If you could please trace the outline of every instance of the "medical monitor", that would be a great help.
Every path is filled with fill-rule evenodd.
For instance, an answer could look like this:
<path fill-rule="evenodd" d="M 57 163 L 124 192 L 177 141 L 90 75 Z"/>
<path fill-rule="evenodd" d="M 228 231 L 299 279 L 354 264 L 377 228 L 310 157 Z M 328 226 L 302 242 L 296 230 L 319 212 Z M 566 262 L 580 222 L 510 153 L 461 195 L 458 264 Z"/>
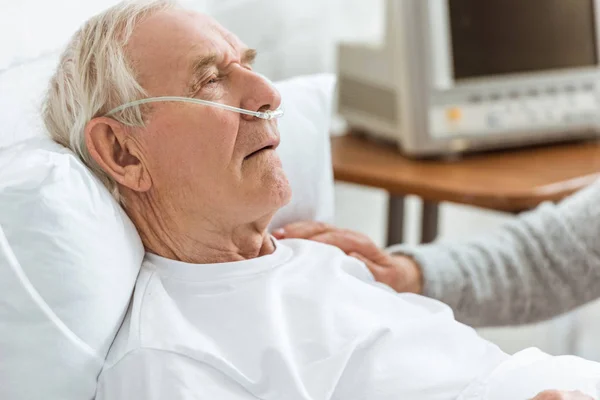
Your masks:
<path fill-rule="evenodd" d="M 600 107 L 599 30 L 600 0 L 387 0 L 385 12 L 386 28 L 385 39 L 378 45 L 345 44 L 340 47 L 338 103 L 341 114 L 354 126 L 374 135 L 397 141 L 405 153 L 416 155 L 452 153 L 488 148 L 508 147 L 594 136 L 600 127 Z"/>

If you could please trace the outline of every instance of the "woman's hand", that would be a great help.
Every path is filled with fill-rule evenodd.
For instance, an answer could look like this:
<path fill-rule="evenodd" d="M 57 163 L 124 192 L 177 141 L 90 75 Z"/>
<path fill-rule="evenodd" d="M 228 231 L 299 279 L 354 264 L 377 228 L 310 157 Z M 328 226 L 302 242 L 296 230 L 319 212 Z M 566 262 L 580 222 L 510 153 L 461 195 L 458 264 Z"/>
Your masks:
<path fill-rule="evenodd" d="M 421 272 L 417 264 L 409 257 L 398 255 L 392 255 L 378 248 L 367 236 L 357 232 L 337 228 L 321 222 L 308 221 L 291 224 L 272 233 L 276 239 L 294 238 L 311 240 L 335 246 L 339 248 L 347 254 L 364 262 L 377 281 L 386 284 L 399 292 L 407 292 L 421 294 L 423 290 L 423 280 Z"/>
<path fill-rule="evenodd" d="M 531 400 L 594 400 L 594 398 L 580 392 L 565 392 L 553 390 L 549 390 L 551 391 L 546 391 L 541 393 Z"/>

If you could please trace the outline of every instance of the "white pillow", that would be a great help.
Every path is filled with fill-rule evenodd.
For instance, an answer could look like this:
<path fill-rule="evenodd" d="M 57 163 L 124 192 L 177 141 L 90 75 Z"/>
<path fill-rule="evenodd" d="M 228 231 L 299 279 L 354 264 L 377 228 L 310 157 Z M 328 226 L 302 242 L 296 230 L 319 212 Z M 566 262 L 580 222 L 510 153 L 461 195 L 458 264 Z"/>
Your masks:
<path fill-rule="evenodd" d="M 143 254 L 139 237 L 129 220 L 105 189 L 71 153 L 45 138 L 38 138 L 0 150 L 0 294 L 0 399 L 35 399 L 42 398 L 68 400 L 90 399 L 94 395 L 96 380 L 109 346 L 125 312 Z M 276 84 L 282 95 L 287 112 L 280 122 L 282 141 L 279 151 L 294 192 L 292 202 L 275 216 L 273 227 L 299 219 L 331 220 L 333 212 L 333 194 L 328 128 L 335 79 L 331 76 L 316 76 L 295 79 Z M 7 76 L 11 82 L 3 81 L 6 75 L 0 74 L 0 89 L 0 104 L 12 101 L 11 112 L 1 114 L 0 142 L 6 128 L 4 144 L 18 139 L 9 130 L 16 129 L 19 137 L 43 135 L 38 115 L 32 111 L 43 89 L 31 83 L 38 80 L 36 73 L 46 76 L 46 64 L 39 61 Z"/>
<path fill-rule="evenodd" d="M 30 63 L 24 64 L 0 73 L 0 149 L 17 142 L 33 137 L 42 135 L 43 129 L 40 114 L 41 103 L 50 78 L 58 62 L 58 55 L 50 55 Z"/>
<path fill-rule="evenodd" d="M 126 310 L 144 252 L 140 239 L 133 225 L 108 192 L 70 152 L 47 139 L 36 139 L 0 151 L 0 294 L 0 399 L 91 399 L 94 395 L 97 376 Z"/>

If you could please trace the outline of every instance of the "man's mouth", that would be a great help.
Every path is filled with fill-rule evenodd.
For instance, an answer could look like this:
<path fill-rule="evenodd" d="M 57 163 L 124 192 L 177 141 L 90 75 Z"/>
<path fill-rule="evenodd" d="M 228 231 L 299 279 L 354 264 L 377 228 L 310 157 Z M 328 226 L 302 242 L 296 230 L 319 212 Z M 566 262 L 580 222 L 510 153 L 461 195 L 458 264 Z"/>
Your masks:
<path fill-rule="evenodd" d="M 273 145 L 269 145 L 255 151 L 248 155 L 244 158 L 246 160 L 252 157 L 261 153 L 266 150 L 270 150 L 274 149 L 274 147 Z"/>

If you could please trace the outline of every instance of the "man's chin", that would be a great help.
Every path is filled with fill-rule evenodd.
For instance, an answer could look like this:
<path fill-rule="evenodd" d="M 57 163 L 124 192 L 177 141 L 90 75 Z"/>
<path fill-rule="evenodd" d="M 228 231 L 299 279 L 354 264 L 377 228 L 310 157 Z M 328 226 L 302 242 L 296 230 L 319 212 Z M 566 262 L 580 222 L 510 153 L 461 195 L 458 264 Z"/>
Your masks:
<path fill-rule="evenodd" d="M 256 203 L 253 204 L 253 208 L 261 214 L 261 219 L 265 217 L 267 225 L 271 223 L 276 214 L 283 208 L 291 202 L 292 196 L 292 190 L 286 178 L 285 181 L 278 184 L 278 185 L 269 187 L 269 195 L 265 197 L 265 192 L 263 191 L 260 196 L 255 196 Z"/>
<path fill-rule="evenodd" d="M 287 205 L 291 202 L 292 198 L 292 192 L 291 187 L 288 182 L 288 190 L 286 196 L 283 201 L 283 203 L 281 207 L 283 207 Z"/>
<path fill-rule="evenodd" d="M 261 186 L 255 186 L 253 190 L 254 195 L 252 195 L 254 206 L 264 211 L 270 210 L 274 213 L 291 202 L 292 196 L 292 191 L 291 186 L 285 172 L 281 166 L 271 164 L 266 167 L 261 174 L 261 178 L 252 178 L 253 183 L 259 183 Z"/>
<path fill-rule="evenodd" d="M 292 191 L 291 186 L 283 169 L 279 172 L 281 173 L 280 179 L 277 185 L 277 195 L 280 203 L 279 208 L 283 207 L 290 203 L 292 198 Z"/>
<path fill-rule="evenodd" d="M 288 180 L 283 170 L 280 170 L 274 180 L 273 180 L 269 190 L 270 193 L 269 198 L 269 202 L 275 212 L 279 211 L 282 208 L 290 203 L 292 198 L 292 190 Z"/>

